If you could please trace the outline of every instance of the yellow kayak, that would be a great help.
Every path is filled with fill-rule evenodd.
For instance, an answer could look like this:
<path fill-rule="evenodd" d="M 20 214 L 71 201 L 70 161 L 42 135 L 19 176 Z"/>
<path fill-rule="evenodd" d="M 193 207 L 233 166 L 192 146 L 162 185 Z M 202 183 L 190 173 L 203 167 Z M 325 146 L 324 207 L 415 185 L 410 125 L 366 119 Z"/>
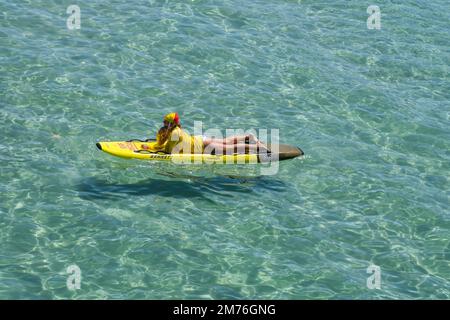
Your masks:
<path fill-rule="evenodd" d="M 159 161 L 170 161 L 178 163 L 211 163 L 244 164 L 255 164 L 264 162 L 279 161 L 294 158 L 304 154 L 302 150 L 294 146 L 279 144 L 277 153 L 245 154 L 216 155 L 210 154 L 169 154 L 161 152 L 151 152 L 142 147 L 146 145 L 148 149 L 152 149 L 152 146 L 157 142 L 153 139 L 143 141 L 137 140 L 102 142 L 95 143 L 98 149 L 115 156 L 130 159 L 150 160 Z"/>

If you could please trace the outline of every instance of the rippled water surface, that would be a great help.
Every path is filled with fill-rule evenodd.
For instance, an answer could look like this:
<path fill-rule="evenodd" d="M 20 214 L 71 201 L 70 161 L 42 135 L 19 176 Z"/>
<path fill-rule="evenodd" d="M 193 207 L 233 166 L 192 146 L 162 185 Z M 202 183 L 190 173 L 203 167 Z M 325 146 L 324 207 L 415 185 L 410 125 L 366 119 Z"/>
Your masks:
<path fill-rule="evenodd" d="M 76 1 L 81 10 L 81 30 L 66 29 L 68 0 L 0 1 L 0 298 L 45 299 L 376 299 L 450 299 L 450 122 L 449 37 L 450 5 L 448 1 L 375 1 L 381 11 L 381 30 L 367 30 L 367 4 L 357 0 L 320 1 L 202 1 Z M 204 128 L 277 128 L 282 142 L 300 146 L 307 155 L 303 158 L 281 162 L 277 175 L 258 175 L 258 168 L 218 166 L 197 167 L 116 158 L 96 150 L 95 141 L 153 137 L 165 113 L 178 110 L 185 128 L 192 128 L 193 121 L 203 121 Z M 80 290 L 71 291 L 66 287 L 67 266 L 78 265 L 82 275 Z M 381 268 L 381 289 L 367 289 L 368 266 L 374 264 Z"/>

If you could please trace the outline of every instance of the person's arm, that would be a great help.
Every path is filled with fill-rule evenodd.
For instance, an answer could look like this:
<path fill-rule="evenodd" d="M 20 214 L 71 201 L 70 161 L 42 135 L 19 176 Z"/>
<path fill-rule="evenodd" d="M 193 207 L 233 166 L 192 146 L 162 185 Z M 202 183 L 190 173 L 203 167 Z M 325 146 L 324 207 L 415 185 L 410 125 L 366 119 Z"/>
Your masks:
<path fill-rule="evenodd" d="M 142 143 L 141 148 L 146 150 L 151 149 L 155 149 L 155 151 L 163 151 L 167 142 L 168 141 L 163 142 L 162 139 L 163 134 L 162 130 L 164 129 L 160 129 L 157 134 L 156 139 L 156 143 L 153 144 L 152 148 L 149 148 L 147 145 L 143 144 Z"/>
<path fill-rule="evenodd" d="M 172 153 L 173 148 L 183 140 L 183 136 L 180 128 L 175 128 L 171 133 L 168 140 L 165 145 L 165 152 L 168 153 Z"/>

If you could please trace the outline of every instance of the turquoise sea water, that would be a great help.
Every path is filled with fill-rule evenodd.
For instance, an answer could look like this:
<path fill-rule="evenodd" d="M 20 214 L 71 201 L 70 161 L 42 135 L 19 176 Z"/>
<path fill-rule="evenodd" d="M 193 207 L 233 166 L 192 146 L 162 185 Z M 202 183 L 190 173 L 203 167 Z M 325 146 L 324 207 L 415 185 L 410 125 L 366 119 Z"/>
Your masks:
<path fill-rule="evenodd" d="M 444 0 L 421 1 L 266 1 L 99 1 L 12 1 L 0 0 L 0 296 L 4 299 L 352 299 L 450 299 L 450 120 L 449 39 L 450 3 Z M 204 128 L 279 128 L 281 142 L 300 146 L 307 153 L 304 158 L 281 162 L 277 175 L 261 176 L 254 167 L 190 167 L 119 159 L 96 150 L 95 141 L 153 137 L 165 113 L 178 110 L 185 128 L 192 128 L 193 121 L 203 121 Z M 81 29 L 68 31 L 66 8 L 73 3 L 81 8 Z M 68 291 L 66 268 L 76 264 L 81 270 L 81 289 Z M 367 30 L 368 5 L 381 7 L 381 30 Z M 367 288 L 368 266 L 374 264 L 381 268 L 381 289 Z"/>

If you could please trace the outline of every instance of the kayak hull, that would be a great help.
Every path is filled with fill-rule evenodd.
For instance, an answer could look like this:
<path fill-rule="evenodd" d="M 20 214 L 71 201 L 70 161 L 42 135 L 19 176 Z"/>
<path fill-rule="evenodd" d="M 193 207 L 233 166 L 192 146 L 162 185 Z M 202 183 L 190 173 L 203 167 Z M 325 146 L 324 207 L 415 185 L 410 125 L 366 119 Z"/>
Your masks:
<path fill-rule="evenodd" d="M 268 145 L 272 152 L 271 153 L 249 154 L 211 155 L 213 154 L 168 154 L 160 152 L 150 152 L 145 149 L 146 146 L 150 148 L 156 142 L 152 141 L 128 140 L 130 141 L 121 141 L 99 142 L 96 143 L 97 148 L 102 151 L 115 156 L 128 159 L 134 159 L 154 161 L 171 161 L 177 163 L 199 163 L 197 164 L 206 163 L 241 164 L 253 164 L 285 160 L 304 155 L 303 151 L 298 147 L 283 144 L 273 145 Z"/>

